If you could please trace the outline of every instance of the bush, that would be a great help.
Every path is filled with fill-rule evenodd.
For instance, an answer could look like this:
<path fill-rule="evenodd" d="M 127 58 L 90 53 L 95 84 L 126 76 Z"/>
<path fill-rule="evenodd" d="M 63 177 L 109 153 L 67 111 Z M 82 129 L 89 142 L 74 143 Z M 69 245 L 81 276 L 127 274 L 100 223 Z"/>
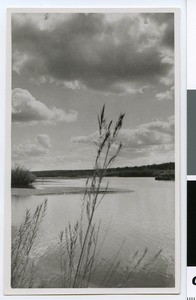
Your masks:
<path fill-rule="evenodd" d="M 34 175 L 28 170 L 22 167 L 16 166 L 18 167 L 13 168 L 11 172 L 11 187 L 14 188 L 31 188 L 33 187 L 32 184 L 35 180 L 36 178 L 36 176 Z"/>

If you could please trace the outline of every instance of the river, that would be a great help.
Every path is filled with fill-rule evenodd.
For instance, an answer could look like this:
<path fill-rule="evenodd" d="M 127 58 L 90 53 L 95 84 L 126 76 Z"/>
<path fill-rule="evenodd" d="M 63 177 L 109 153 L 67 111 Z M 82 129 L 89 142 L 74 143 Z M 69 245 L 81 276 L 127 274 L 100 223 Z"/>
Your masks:
<path fill-rule="evenodd" d="M 95 219 L 98 223 L 101 218 L 101 224 L 99 238 L 102 240 L 108 227 L 108 232 L 101 251 L 99 261 L 99 269 L 91 286 L 99 286 L 98 282 L 100 278 L 107 269 L 112 258 L 118 253 L 118 259 L 120 263 L 119 269 L 116 273 L 112 281 L 106 284 L 111 287 L 120 287 L 122 274 L 132 260 L 135 253 L 137 253 L 138 260 L 146 250 L 147 252 L 144 261 L 145 267 L 142 272 L 135 272 L 138 276 L 133 276 L 128 285 L 129 287 L 167 287 L 174 286 L 175 236 L 175 212 L 174 189 L 175 185 L 173 181 L 155 181 L 154 178 L 119 178 L 105 178 L 109 183 L 109 187 L 127 191 L 106 194 L 96 211 Z M 16 196 L 12 196 L 12 225 L 15 229 L 21 224 L 25 216 L 26 209 L 30 209 L 34 211 L 37 205 L 43 202 L 46 197 L 48 201 L 47 213 L 41 225 L 35 250 L 33 254 L 41 267 L 38 273 L 42 278 L 47 278 L 51 285 L 43 287 L 58 287 L 58 283 L 53 283 L 49 280 L 50 274 L 57 272 L 59 262 L 55 255 L 58 239 L 59 232 L 65 228 L 69 221 L 72 225 L 80 216 L 81 202 L 82 195 L 78 194 L 65 194 Z M 85 179 L 44 179 L 36 182 L 35 187 L 38 189 L 43 189 L 49 187 L 84 187 L 85 183 Z M 160 255 L 156 258 L 156 254 L 160 251 Z"/>

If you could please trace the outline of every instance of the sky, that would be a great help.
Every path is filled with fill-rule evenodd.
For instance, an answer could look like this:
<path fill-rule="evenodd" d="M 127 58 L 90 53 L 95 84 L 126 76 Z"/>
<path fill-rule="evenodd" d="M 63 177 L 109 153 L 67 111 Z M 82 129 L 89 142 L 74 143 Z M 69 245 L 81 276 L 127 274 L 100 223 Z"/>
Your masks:
<path fill-rule="evenodd" d="M 18 165 L 33 170 L 83 169 L 92 168 L 95 158 L 96 150 L 93 140 L 98 129 L 97 116 L 105 103 L 106 119 L 116 121 L 120 113 L 125 113 L 123 124 L 117 139 L 122 143 L 122 149 L 113 167 L 136 166 L 174 161 L 174 15 L 170 13 L 116 13 L 110 14 L 94 13 L 12 13 L 12 166 Z"/>

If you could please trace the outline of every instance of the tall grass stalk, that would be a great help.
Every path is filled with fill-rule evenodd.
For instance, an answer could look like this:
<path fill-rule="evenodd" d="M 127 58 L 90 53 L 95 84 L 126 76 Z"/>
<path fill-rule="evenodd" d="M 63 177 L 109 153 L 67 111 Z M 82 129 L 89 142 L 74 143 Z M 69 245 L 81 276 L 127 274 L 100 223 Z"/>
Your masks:
<path fill-rule="evenodd" d="M 12 233 L 12 239 L 11 262 L 11 284 L 12 288 L 27 287 L 32 287 L 34 279 L 35 273 L 35 268 L 34 261 L 31 260 L 30 256 L 36 243 L 38 232 L 42 221 L 45 215 L 47 207 L 47 199 L 42 204 L 38 205 L 33 213 L 29 210 L 26 211 L 25 220 L 16 231 Z"/>
<path fill-rule="evenodd" d="M 73 283 L 73 287 L 77 287 L 80 283 L 81 273 L 85 270 L 85 274 L 88 273 L 87 264 L 84 265 L 84 261 L 89 261 L 91 266 L 90 270 L 92 270 L 92 265 L 94 264 L 94 260 L 96 251 L 98 234 L 99 234 L 99 227 L 95 231 L 96 225 L 93 221 L 93 219 L 96 209 L 102 200 L 108 187 L 108 184 L 106 187 L 102 197 L 99 197 L 101 186 L 102 181 L 107 172 L 107 170 L 116 158 L 120 151 L 122 145 L 120 142 L 116 151 L 111 154 L 112 146 L 117 142 L 116 139 L 119 131 L 122 125 L 124 114 L 121 114 L 113 130 L 111 126 L 112 122 L 111 120 L 108 124 L 105 117 L 105 107 L 104 105 L 101 112 L 99 116 L 98 114 L 99 133 L 98 139 L 95 143 L 97 147 L 97 155 L 95 161 L 94 169 L 94 173 L 92 177 L 89 181 L 89 187 L 87 181 L 85 197 L 84 200 L 86 209 L 86 213 L 88 224 L 85 233 L 84 238 L 81 244 L 81 249 L 77 265 Z M 94 245 L 93 253 L 90 257 L 90 251 L 92 242 Z M 88 276 L 88 280 L 90 279 L 91 273 L 89 272 Z M 83 266 L 84 266 L 84 270 L 82 270 Z"/>
<path fill-rule="evenodd" d="M 115 125 L 112 127 L 113 121 L 107 122 L 105 115 L 105 107 L 104 105 L 98 117 L 98 137 L 94 142 L 97 148 L 97 152 L 94 167 L 94 172 L 91 178 L 88 178 L 86 182 L 85 190 L 82 201 L 80 219 L 72 227 L 70 223 L 63 233 L 60 234 L 61 255 L 62 253 L 64 258 L 61 258 L 61 272 L 63 279 L 68 278 L 68 287 L 82 287 L 88 285 L 91 279 L 92 273 L 94 269 L 95 261 L 100 251 L 99 242 L 99 233 L 101 225 L 101 219 L 97 225 L 94 219 L 96 210 L 105 196 L 108 188 L 108 183 L 103 189 L 102 183 L 108 169 L 115 160 L 119 153 L 122 146 L 123 145 L 116 140 L 123 121 L 124 115 L 121 113 Z M 67 254 L 68 262 L 64 261 Z M 101 246 L 102 248 L 103 243 L 102 241 Z M 64 248 L 64 252 L 61 250 Z"/>

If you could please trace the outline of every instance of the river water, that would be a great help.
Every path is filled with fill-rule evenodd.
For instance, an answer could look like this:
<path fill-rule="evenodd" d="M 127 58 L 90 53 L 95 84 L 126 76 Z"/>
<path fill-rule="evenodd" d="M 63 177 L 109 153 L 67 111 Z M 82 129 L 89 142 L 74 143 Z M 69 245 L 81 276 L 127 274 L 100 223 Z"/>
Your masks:
<path fill-rule="evenodd" d="M 118 258 L 120 262 L 120 266 L 113 280 L 107 283 L 110 287 L 121 286 L 121 276 L 137 251 L 138 260 L 146 250 L 147 252 L 144 261 L 145 269 L 141 272 L 136 272 L 137 276 L 132 276 L 132 280 L 127 285 L 131 287 L 167 287 L 174 286 L 175 234 L 175 219 L 174 182 L 170 181 L 157 181 L 153 178 L 106 178 L 109 183 L 109 187 L 127 191 L 106 194 L 96 211 L 95 219 L 98 223 L 101 218 L 100 239 L 104 237 L 106 231 L 108 230 L 106 239 L 100 253 L 99 264 L 99 275 L 92 284 L 92 286 L 99 286 L 98 282 L 107 268 L 111 259 L 118 253 Z M 58 242 L 58 238 L 59 232 L 65 228 L 69 222 L 73 224 L 80 216 L 81 202 L 82 195 L 78 194 L 53 194 L 49 195 L 12 196 L 12 224 L 14 228 L 18 227 L 24 219 L 25 215 L 26 209 L 30 209 L 34 211 L 37 205 L 43 202 L 46 197 L 48 200 L 48 206 L 46 215 L 40 229 L 34 254 L 41 268 L 40 275 L 43 279 L 57 272 L 59 261 L 54 255 Z M 85 187 L 85 179 L 43 179 L 35 184 L 37 189 L 43 189 L 49 187 Z M 52 285 L 50 280 L 50 287 L 58 287 L 58 283 Z M 160 251 L 158 257 L 155 255 Z"/>

